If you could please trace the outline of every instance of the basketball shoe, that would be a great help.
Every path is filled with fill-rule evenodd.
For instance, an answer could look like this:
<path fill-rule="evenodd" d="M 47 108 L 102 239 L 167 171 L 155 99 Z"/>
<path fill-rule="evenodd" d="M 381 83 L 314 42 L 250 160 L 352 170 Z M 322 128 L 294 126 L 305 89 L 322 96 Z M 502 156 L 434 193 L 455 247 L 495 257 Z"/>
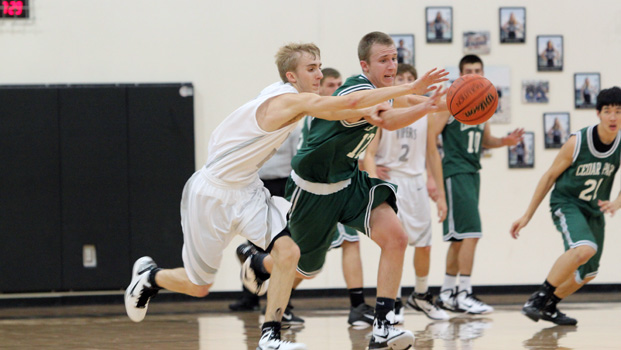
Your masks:
<path fill-rule="evenodd" d="M 157 295 L 159 288 L 153 288 L 149 281 L 149 273 L 158 266 L 154 262 L 149 256 L 145 256 L 138 259 L 133 266 L 132 279 L 125 292 L 125 306 L 127 314 L 132 321 L 137 322 L 141 322 L 145 317 L 150 299 Z"/>
<path fill-rule="evenodd" d="M 404 309 L 405 309 L 402 301 L 401 298 L 396 298 L 395 301 L 395 310 L 394 308 L 395 316 L 394 323 L 397 324 L 404 324 Z"/>
<path fill-rule="evenodd" d="M 457 293 L 456 302 L 457 305 L 456 308 L 465 312 L 469 314 L 486 314 L 490 313 L 494 311 L 493 307 L 490 306 L 479 299 L 472 293 L 470 293 L 466 290 L 462 290 Z"/>
<path fill-rule="evenodd" d="M 253 256 L 247 258 L 242 266 L 241 273 L 241 279 L 243 284 L 250 292 L 260 296 L 264 295 L 267 291 L 269 282 L 269 280 L 264 280 L 258 277 L 256 272 L 252 266 Z"/>
<path fill-rule="evenodd" d="M 267 329 L 269 330 L 264 331 L 259 341 L 258 346 L 256 350 L 307 350 L 306 344 L 301 343 L 293 343 L 288 341 L 284 341 L 280 339 L 280 333 L 275 331 L 271 329 Z"/>
<path fill-rule="evenodd" d="M 545 306 L 550 298 L 551 297 L 542 290 L 538 290 L 530 296 L 524 305 L 522 309 L 522 313 L 526 316 L 532 320 L 536 322 L 542 318 L 542 311 Z"/>
<path fill-rule="evenodd" d="M 390 311 L 387 316 L 387 319 L 381 320 L 375 319 L 373 325 L 373 330 L 368 349 L 371 350 L 385 349 L 400 350 L 404 350 L 413 348 L 415 339 L 413 333 L 407 330 L 402 330 L 394 327 L 394 311 Z"/>
<path fill-rule="evenodd" d="M 565 314 L 559 311 L 555 304 L 554 306 L 549 304 L 543 308 L 541 315 L 541 319 L 547 321 L 555 323 L 557 325 L 562 325 L 573 326 L 577 325 L 577 320 L 568 316 Z"/>
<path fill-rule="evenodd" d="M 453 289 L 446 289 L 441 291 L 436 299 L 435 303 L 439 308 L 450 311 L 454 312 L 463 313 L 464 311 L 457 308 L 456 295 Z"/>
<path fill-rule="evenodd" d="M 374 313 L 374 308 L 366 303 L 364 303 L 352 308 L 351 306 L 349 314 L 348 322 L 350 325 L 360 327 L 373 325 L 373 322 L 375 318 Z"/>
<path fill-rule="evenodd" d="M 413 292 L 409 297 L 407 301 L 407 305 L 413 309 L 423 312 L 427 317 L 433 320 L 448 320 L 449 318 L 448 314 L 443 310 L 433 303 L 432 295 L 429 292 L 425 293 L 417 293 Z"/>

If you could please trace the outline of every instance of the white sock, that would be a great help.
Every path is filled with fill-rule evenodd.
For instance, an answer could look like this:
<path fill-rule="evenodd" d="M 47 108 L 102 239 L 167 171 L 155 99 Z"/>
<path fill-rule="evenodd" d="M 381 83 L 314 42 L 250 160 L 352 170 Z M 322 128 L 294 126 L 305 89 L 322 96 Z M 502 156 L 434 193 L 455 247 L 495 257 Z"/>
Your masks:
<path fill-rule="evenodd" d="M 443 284 L 441 288 L 441 291 L 446 290 L 451 290 L 456 291 L 457 281 L 457 276 L 449 275 L 450 274 L 445 274 L 445 276 Z"/>
<path fill-rule="evenodd" d="M 459 291 L 464 290 L 466 290 L 468 294 L 472 294 L 471 278 L 470 276 L 462 275 L 460 275 L 459 278 Z"/>
<path fill-rule="evenodd" d="M 415 292 L 419 294 L 423 294 L 427 293 L 428 289 L 428 276 L 421 277 L 417 276 L 416 277 Z"/>

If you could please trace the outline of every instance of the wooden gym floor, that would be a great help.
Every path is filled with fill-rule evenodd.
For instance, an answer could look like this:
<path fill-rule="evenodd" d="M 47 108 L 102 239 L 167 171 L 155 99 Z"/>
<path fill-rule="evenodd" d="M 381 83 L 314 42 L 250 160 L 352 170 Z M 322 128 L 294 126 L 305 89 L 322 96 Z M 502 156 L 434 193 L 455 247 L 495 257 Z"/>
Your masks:
<path fill-rule="evenodd" d="M 0 349 L 8 350 L 21 349 L 133 349 L 208 349 L 255 350 L 259 336 L 260 312 L 230 312 L 226 306 L 232 301 L 210 301 L 208 297 L 203 301 L 185 302 L 163 302 L 157 298 L 152 301 L 146 319 L 137 325 L 127 318 L 122 304 L 32 307 L 0 307 Z M 483 316 L 456 316 L 447 321 L 433 322 L 415 311 L 406 310 L 405 327 L 415 333 L 417 350 L 524 349 L 567 349 L 582 350 L 621 349 L 621 296 L 616 293 L 607 293 L 602 295 L 572 296 L 571 300 L 561 303 L 561 310 L 579 320 L 578 327 L 558 326 L 542 321 L 534 323 L 519 313 L 520 308 L 527 295 L 513 296 L 483 296 L 482 299 L 493 305 L 496 312 Z M 353 329 L 347 325 L 348 298 L 293 298 L 294 313 L 307 321 L 304 326 L 283 331 L 283 337 L 289 340 L 306 343 L 309 349 L 326 350 L 366 350 L 371 329 Z"/>

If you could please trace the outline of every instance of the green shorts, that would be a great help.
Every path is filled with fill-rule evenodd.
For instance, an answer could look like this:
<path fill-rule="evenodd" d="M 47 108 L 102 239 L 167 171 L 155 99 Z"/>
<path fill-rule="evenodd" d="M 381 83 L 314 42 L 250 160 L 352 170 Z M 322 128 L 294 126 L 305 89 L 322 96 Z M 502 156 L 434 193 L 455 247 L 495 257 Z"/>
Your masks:
<path fill-rule="evenodd" d="M 582 283 L 585 278 L 596 276 L 598 271 L 600 259 L 602 254 L 604 241 L 605 221 L 604 215 L 593 216 L 584 214 L 577 206 L 569 204 L 556 205 L 551 211 L 554 223 L 557 229 L 562 234 L 565 251 L 583 245 L 588 245 L 596 250 L 596 254 L 584 264 L 580 266 L 576 272 L 576 283 Z"/>
<path fill-rule="evenodd" d="M 482 237 L 481 221 L 478 208 L 479 202 L 480 177 L 479 173 L 465 173 L 454 175 L 445 179 L 445 184 L 446 200 L 448 208 L 447 218 L 443 223 L 443 241 L 460 241 L 466 238 L 478 238 Z"/>
<path fill-rule="evenodd" d="M 319 273 L 325 262 L 326 254 L 333 240 L 335 227 L 339 222 L 370 236 L 370 220 L 371 210 L 384 202 L 388 203 L 396 211 L 396 185 L 374 178 L 370 178 L 366 172 L 357 171 L 348 186 L 334 193 L 319 195 L 304 190 L 296 184 L 292 178 L 287 181 L 286 194 L 292 205 L 289 215 L 289 228 L 293 239 L 300 248 L 301 256 L 297 270 L 305 276 L 313 276 Z"/>
<path fill-rule="evenodd" d="M 329 249 L 340 248 L 344 241 L 351 242 L 358 242 L 360 239 L 358 235 L 358 231 L 350 227 L 344 225 L 339 222 L 336 227 L 332 236 L 333 238 Z"/>

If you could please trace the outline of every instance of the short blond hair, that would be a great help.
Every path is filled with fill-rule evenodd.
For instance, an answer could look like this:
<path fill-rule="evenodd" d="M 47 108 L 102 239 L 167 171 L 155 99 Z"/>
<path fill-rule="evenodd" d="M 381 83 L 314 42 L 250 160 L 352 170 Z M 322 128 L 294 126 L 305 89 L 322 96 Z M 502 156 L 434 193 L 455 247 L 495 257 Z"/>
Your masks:
<path fill-rule="evenodd" d="M 389 35 L 382 32 L 372 32 L 365 35 L 360 41 L 358 47 L 358 56 L 360 61 L 364 61 L 368 62 L 370 57 L 370 53 L 371 49 L 374 44 L 379 44 L 387 46 L 394 45 L 394 41 Z"/>
<path fill-rule="evenodd" d="M 296 69 L 300 58 L 304 52 L 310 54 L 315 59 L 320 57 L 320 50 L 314 43 L 290 43 L 280 48 L 275 56 L 278 69 L 281 78 L 284 83 L 288 82 L 286 75 L 287 72 L 294 72 Z"/>

